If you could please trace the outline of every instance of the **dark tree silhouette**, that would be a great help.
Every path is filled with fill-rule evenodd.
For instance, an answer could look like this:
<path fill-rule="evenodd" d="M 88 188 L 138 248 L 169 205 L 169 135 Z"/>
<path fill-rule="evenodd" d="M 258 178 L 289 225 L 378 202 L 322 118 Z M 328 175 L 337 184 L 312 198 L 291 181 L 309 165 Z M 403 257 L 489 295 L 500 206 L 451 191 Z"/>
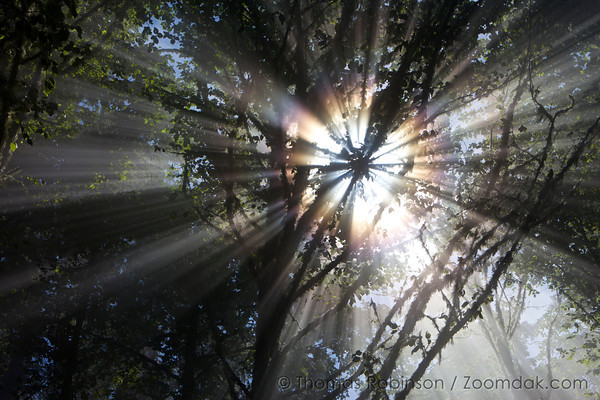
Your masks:
<path fill-rule="evenodd" d="M 556 286 L 579 310 L 575 317 L 594 329 L 597 323 L 596 297 L 597 229 L 592 188 L 583 188 L 597 170 L 598 102 L 598 18 L 592 1 L 295 1 L 284 2 L 145 2 L 118 5 L 112 2 L 18 4 L 1 15 L 7 26 L 1 119 L 3 155 L 16 152 L 19 133 L 30 142 L 12 102 L 17 86 L 34 87 L 41 78 L 22 71 L 23 51 L 41 47 L 48 55 L 27 61 L 54 75 L 43 107 L 20 96 L 19 102 L 41 110 L 27 122 L 53 133 L 75 136 L 104 152 L 128 146 L 138 162 L 149 154 L 171 161 L 166 183 L 149 180 L 124 193 L 119 182 L 126 181 L 128 167 L 111 179 L 100 173 L 78 190 L 104 192 L 88 197 L 58 188 L 69 200 L 26 207 L 11 198 L 1 224 L 16 234 L 0 236 L 6 249 L 1 257 L 8 284 L 2 292 L 3 315 L 13 323 L 3 330 L 3 396 L 42 398 L 313 398 L 406 399 L 414 386 L 391 387 L 388 382 L 401 376 L 420 381 L 460 330 L 491 312 L 490 305 L 516 261 L 524 280 L 533 273 Z M 527 270 L 523 245 L 534 241 L 588 258 L 588 271 L 563 265 L 568 272 L 560 276 L 542 262 Z M 324 379 L 331 384 L 323 391 L 306 390 L 297 378 Z M 60 23 L 34 19 L 53 6 L 60 10 Z M 513 368 L 506 340 L 495 348 L 507 369 Z M 32 31 L 29 47 L 18 41 L 22 24 Z M 510 336 L 518 318 L 490 333 Z M 15 282 L 19 273 L 37 278 L 28 288 Z M 56 36 L 49 48 L 37 44 L 48 32 Z M 20 191 L 16 174 L 10 192 Z M 345 382 L 362 383 L 352 392 Z M 9 159 L 2 155 L 1 175 Z"/>

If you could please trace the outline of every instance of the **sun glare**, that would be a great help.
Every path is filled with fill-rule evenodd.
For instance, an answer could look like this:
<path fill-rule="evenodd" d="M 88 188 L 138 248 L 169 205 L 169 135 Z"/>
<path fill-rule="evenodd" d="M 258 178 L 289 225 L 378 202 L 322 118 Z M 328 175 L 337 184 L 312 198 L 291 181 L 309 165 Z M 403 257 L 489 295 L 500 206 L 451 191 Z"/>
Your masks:
<path fill-rule="evenodd" d="M 407 180 L 414 179 L 413 170 L 418 143 L 418 134 L 414 128 L 412 122 L 408 121 L 387 136 L 387 140 L 370 154 L 368 143 L 368 134 L 369 109 L 361 109 L 357 106 L 352 108 L 353 114 L 343 112 L 333 107 L 327 111 L 332 122 L 331 126 L 326 126 L 313 114 L 299 107 L 293 109 L 288 120 L 287 133 L 294 146 L 302 146 L 302 151 L 296 151 L 294 155 L 296 165 L 310 168 L 310 179 L 342 179 L 330 189 L 332 202 L 344 208 L 343 212 L 351 221 L 351 236 L 355 237 L 378 228 L 387 236 L 396 237 L 404 234 L 407 221 L 411 219 L 402 195 L 402 189 Z M 313 193 L 304 199 L 304 204 L 308 205 L 315 198 Z"/>

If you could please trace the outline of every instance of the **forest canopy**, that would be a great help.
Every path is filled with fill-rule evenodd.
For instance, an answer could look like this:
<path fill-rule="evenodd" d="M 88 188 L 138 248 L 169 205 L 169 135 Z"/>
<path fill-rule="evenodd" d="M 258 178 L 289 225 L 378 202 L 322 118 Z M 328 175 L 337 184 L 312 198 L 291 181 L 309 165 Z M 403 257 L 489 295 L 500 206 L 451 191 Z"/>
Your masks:
<path fill-rule="evenodd" d="M 215 1 L 143 1 L 14 0 L 0 4 L 0 336 L 0 399 L 376 399 L 435 398 L 546 399 L 597 398 L 600 392 L 600 188 L 600 8 L 595 0 Z"/>

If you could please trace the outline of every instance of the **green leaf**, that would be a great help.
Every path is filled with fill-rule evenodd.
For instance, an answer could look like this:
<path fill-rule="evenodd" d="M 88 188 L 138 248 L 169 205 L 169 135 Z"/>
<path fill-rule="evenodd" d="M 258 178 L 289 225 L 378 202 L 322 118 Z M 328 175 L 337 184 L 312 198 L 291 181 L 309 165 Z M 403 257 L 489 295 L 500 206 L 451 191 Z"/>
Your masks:
<path fill-rule="evenodd" d="M 45 87 L 44 94 L 48 96 L 50 94 L 54 91 L 55 85 L 55 81 L 53 77 L 50 77 L 45 80 Z"/>
<path fill-rule="evenodd" d="M 15 142 L 11 142 L 10 145 L 11 151 L 14 152 L 16 151 L 17 146 Z"/>

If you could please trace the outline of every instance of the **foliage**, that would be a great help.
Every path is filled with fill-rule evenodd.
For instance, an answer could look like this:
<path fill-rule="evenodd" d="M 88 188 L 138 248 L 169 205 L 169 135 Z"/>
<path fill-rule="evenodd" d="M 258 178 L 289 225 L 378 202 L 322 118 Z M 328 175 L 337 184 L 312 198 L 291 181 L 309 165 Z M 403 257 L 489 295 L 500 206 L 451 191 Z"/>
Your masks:
<path fill-rule="evenodd" d="M 596 344 L 598 286 L 594 276 L 598 247 L 595 187 L 589 184 L 596 168 L 599 125 L 596 65 L 598 61 L 598 20 L 588 18 L 594 2 L 514 1 L 293 1 L 287 2 L 52 2 L 16 2 L 3 6 L 1 144 L 0 180 L 17 180 L 7 167 L 21 137 L 31 144 L 34 131 L 58 138 L 59 150 L 73 141 L 94 148 L 110 161 L 117 172 L 95 171 L 82 187 L 85 196 L 73 197 L 74 190 L 50 185 L 43 197 L 55 190 L 65 199 L 12 209 L 0 222 L 15 235 L 1 235 L 3 269 L 11 281 L 24 268 L 27 285 L 10 284 L 2 293 L 3 317 L 14 322 L 2 330 L 2 396 L 64 398 L 314 398 L 316 392 L 278 386 L 280 376 L 318 377 L 337 384 L 320 394 L 325 398 L 407 398 L 412 388 L 388 388 L 385 383 L 397 377 L 423 378 L 457 334 L 484 317 L 504 370 L 515 376 L 509 346 L 526 299 L 541 281 L 564 296 L 574 319 L 588 328 L 587 348 Z M 172 160 L 163 184 L 148 180 L 129 192 L 123 189 L 147 154 Z M 517 284 L 517 314 L 508 322 L 498 296 Z M 537 262 L 549 248 L 559 250 L 562 255 Z M 364 383 L 355 393 L 340 383 L 347 381 Z M 591 352 L 584 361 L 597 366 L 597 354 Z M 584 257 L 586 268 L 574 265 Z"/>

